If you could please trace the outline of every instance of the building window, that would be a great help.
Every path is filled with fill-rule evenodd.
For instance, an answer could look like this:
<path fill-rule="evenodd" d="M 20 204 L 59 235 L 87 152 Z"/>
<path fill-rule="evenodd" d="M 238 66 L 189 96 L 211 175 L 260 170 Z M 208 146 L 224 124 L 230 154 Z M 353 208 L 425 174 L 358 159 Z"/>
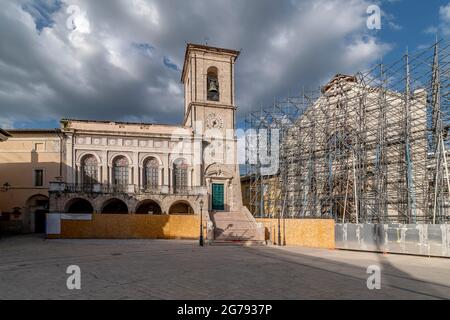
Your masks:
<path fill-rule="evenodd" d="M 159 186 L 159 163 L 157 159 L 153 158 L 150 158 L 146 160 L 144 168 L 144 187 L 147 188 L 154 188 Z"/>
<path fill-rule="evenodd" d="M 180 159 L 174 162 L 174 184 L 175 192 L 180 191 L 184 189 L 188 186 L 188 167 L 189 167 L 185 159 Z"/>
<path fill-rule="evenodd" d="M 207 78 L 207 99 L 210 101 L 219 101 L 220 99 L 220 87 L 218 77 L 218 72 L 217 68 L 213 67 L 212 67 L 208 69 Z"/>
<path fill-rule="evenodd" d="M 98 175 L 98 162 L 96 158 L 92 155 L 89 155 L 84 158 L 82 162 L 82 184 L 88 186 L 92 186 L 92 185 L 97 183 Z"/>
<path fill-rule="evenodd" d="M 37 187 L 43 187 L 44 185 L 44 170 L 40 169 L 36 169 L 35 171 L 34 169 L 34 186 Z"/>
<path fill-rule="evenodd" d="M 128 160 L 124 157 L 119 157 L 114 160 L 113 165 L 113 183 L 115 186 L 122 187 L 127 186 L 129 182 L 129 165 Z"/>

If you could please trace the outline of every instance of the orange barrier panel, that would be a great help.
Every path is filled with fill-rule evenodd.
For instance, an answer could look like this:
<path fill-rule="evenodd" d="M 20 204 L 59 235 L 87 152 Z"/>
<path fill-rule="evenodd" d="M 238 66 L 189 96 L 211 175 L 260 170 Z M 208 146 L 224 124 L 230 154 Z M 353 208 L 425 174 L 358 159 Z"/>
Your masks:
<path fill-rule="evenodd" d="M 281 232 L 281 243 L 290 246 L 299 246 L 315 248 L 335 249 L 335 220 L 301 219 L 289 219 L 277 221 L 279 219 L 256 219 L 259 222 L 264 224 L 266 231 L 266 240 L 270 241 L 275 244 L 279 244 L 279 229 Z"/>
<path fill-rule="evenodd" d="M 94 214 L 92 221 L 61 220 L 61 234 L 57 235 L 49 236 L 49 238 L 64 239 L 197 239 L 199 235 L 200 220 L 198 216 L 181 216 L 171 215 L 163 216 L 141 215 Z"/>

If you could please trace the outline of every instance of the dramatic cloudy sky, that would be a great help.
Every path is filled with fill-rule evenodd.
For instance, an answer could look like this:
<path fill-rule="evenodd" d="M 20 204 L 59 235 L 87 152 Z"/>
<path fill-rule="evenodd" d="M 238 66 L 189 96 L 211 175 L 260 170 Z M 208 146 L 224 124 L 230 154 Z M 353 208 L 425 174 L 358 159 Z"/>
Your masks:
<path fill-rule="evenodd" d="M 243 50 L 237 68 L 237 94 L 241 117 L 247 112 L 262 105 L 268 105 L 276 98 L 295 94 L 302 87 L 322 84 L 335 73 L 354 73 L 384 59 L 400 55 L 408 45 L 412 50 L 430 44 L 437 33 L 445 35 L 450 33 L 450 6 L 447 1 L 417 1 L 395 0 L 377 1 L 355 0 L 100 0 L 0 0 L 0 126 L 7 128 L 43 127 L 57 127 L 59 118 L 97 119 L 148 122 L 179 123 L 182 118 L 183 95 L 180 78 L 186 42 L 192 42 Z M 378 4 L 383 12 L 381 32 L 366 28 L 367 9 L 370 4 Z"/>

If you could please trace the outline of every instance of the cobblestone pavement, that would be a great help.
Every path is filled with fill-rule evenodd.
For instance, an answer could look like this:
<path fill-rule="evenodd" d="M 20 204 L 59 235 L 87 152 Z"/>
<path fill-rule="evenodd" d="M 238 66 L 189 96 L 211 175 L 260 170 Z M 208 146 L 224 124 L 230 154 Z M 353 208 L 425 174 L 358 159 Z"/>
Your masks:
<path fill-rule="evenodd" d="M 35 236 L 0 239 L 0 299 L 221 299 L 373 299 L 450 299 L 450 260 L 444 259 L 364 253 L 294 248 L 256 247 L 249 248 L 237 247 L 198 247 L 196 242 L 131 240 L 127 241 L 85 240 L 58 240 L 46 241 Z M 67 275 L 66 270 L 69 265 L 78 265 L 81 269 L 82 287 L 81 291 L 69 291 L 66 285 Z M 382 270 L 382 290 L 367 290 L 367 267 L 378 264 Z"/>

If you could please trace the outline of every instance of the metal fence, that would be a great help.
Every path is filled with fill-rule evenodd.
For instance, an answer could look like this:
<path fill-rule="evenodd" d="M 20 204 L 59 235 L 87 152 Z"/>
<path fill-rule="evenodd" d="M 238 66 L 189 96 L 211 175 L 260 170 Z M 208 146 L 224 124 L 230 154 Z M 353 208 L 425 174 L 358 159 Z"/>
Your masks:
<path fill-rule="evenodd" d="M 450 257 L 450 224 L 431 225 L 423 224 L 336 224 L 335 230 L 336 244 L 336 248 L 340 249 L 394 253 L 421 255 L 427 256 Z"/>

